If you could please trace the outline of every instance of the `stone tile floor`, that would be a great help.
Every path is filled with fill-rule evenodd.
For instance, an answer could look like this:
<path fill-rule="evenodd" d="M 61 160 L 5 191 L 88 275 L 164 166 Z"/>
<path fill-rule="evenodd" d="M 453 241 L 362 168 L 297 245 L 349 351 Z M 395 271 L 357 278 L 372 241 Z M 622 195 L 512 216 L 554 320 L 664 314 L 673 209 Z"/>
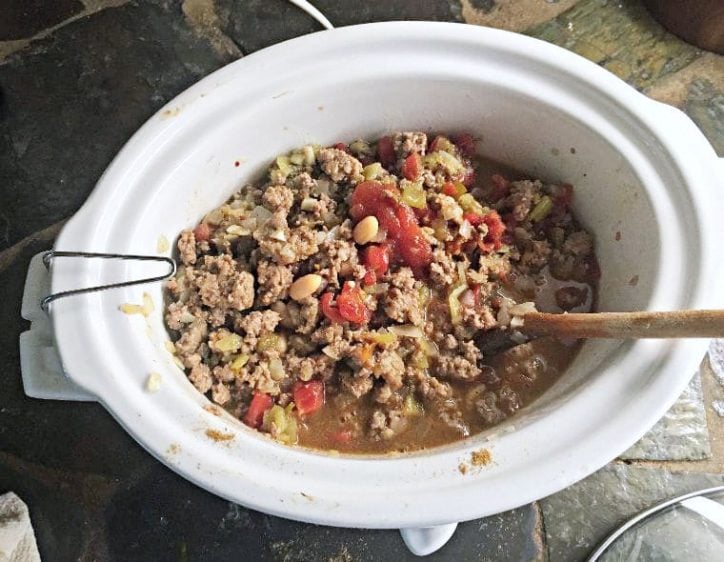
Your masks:
<path fill-rule="evenodd" d="M 65 219 L 78 209 L 119 147 L 155 110 L 194 81 L 229 62 L 271 44 L 319 29 L 316 23 L 283 0 L 45 0 L 5 0 L 0 25 L 0 299 L 0 363 L 3 367 L 0 400 L 0 493 L 13 489 L 29 504 L 41 552 L 46 560 L 412 560 L 396 532 L 333 529 L 291 522 L 244 509 L 202 491 L 166 469 L 135 444 L 99 405 L 31 400 L 22 395 L 17 340 L 26 327 L 19 314 L 25 271 L 32 254 L 50 248 Z M 724 389 L 706 363 L 675 407 L 642 441 L 604 469 L 559 494 L 517 510 L 461 525 L 449 544 L 431 558 L 435 560 L 579 560 L 624 518 L 659 499 L 724 480 L 724 422 L 711 407 L 712 401 L 724 399 Z M 724 57 L 701 51 L 662 30 L 637 1 L 573 0 L 432 0 L 349 1 L 318 0 L 314 3 L 337 25 L 396 19 L 456 21 L 520 31 L 560 45 L 595 61 L 653 98 L 681 107 L 699 125 L 720 154 L 724 155 Z"/>

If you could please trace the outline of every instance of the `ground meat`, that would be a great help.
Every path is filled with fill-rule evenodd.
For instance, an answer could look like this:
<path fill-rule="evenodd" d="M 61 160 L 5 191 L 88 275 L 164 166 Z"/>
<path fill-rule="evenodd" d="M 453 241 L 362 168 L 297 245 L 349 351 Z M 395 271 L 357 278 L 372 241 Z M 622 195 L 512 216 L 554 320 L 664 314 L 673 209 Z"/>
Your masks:
<path fill-rule="evenodd" d="M 242 316 L 237 317 L 234 324 L 235 331 L 245 335 L 246 340 L 256 340 L 260 334 L 267 332 L 273 332 L 281 319 L 280 315 L 276 312 L 271 310 L 266 310 L 262 311 L 254 311 Z"/>
<path fill-rule="evenodd" d="M 212 399 L 216 404 L 222 405 L 226 404 L 231 398 L 231 394 L 228 387 L 224 383 L 218 382 L 211 386 Z"/>
<path fill-rule="evenodd" d="M 429 204 L 431 209 L 440 215 L 443 219 L 453 221 L 461 225 L 463 218 L 463 210 L 454 198 L 443 194 L 437 194 L 430 197 Z"/>
<path fill-rule="evenodd" d="M 568 311 L 582 304 L 586 301 L 588 293 L 588 287 L 579 288 L 574 286 L 568 286 L 558 289 L 555 293 L 556 304 L 564 311 Z"/>
<path fill-rule="evenodd" d="M 234 310 L 244 310 L 252 306 L 254 299 L 254 277 L 250 272 L 239 269 L 231 256 L 227 254 L 216 256 L 205 255 L 203 261 L 203 272 L 193 279 L 202 303 L 209 308 L 215 308 L 221 311 Z"/>
<path fill-rule="evenodd" d="M 286 372 L 293 373 L 302 381 L 308 381 L 314 378 L 320 378 L 324 380 L 331 378 L 334 372 L 335 361 L 323 354 L 318 354 L 308 357 L 300 357 L 292 355 L 287 356 L 286 361 Z"/>
<path fill-rule="evenodd" d="M 184 362 L 185 366 L 189 371 L 188 378 L 199 392 L 206 393 L 211 388 L 213 381 L 209 367 L 203 363 L 199 354 L 194 354 L 189 356 L 188 356 Z"/>
<path fill-rule="evenodd" d="M 319 151 L 317 160 L 323 172 L 329 176 L 331 180 L 337 183 L 341 182 L 356 183 L 362 180 L 362 164 L 358 159 L 344 151 L 333 148 L 327 148 Z"/>
<path fill-rule="evenodd" d="M 196 319 L 190 324 L 188 328 L 175 343 L 175 348 L 177 353 L 182 360 L 188 356 L 195 354 L 201 344 L 205 339 L 208 333 L 206 322 L 200 319 Z"/>
<path fill-rule="evenodd" d="M 384 298 L 385 306 L 385 312 L 389 318 L 401 323 L 411 323 L 416 325 L 420 325 L 424 322 L 425 316 L 425 312 L 421 304 L 420 291 L 421 284 L 416 281 L 411 269 L 404 266 L 389 276 L 390 288 Z"/>
<path fill-rule="evenodd" d="M 439 286 L 453 285 L 457 278 L 457 268 L 456 263 L 452 257 L 441 247 L 437 247 L 433 249 L 432 258 L 433 260 L 430 266 L 430 278 L 433 283 Z"/>
<path fill-rule="evenodd" d="M 399 159 L 403 159 L 412 153 L 417 153 L 421 155 L 425 155 L 427 147 L 427 134 L 420 132 L 403 132 L 401 133 L 395 133 L 392 138 L 393 146 L 395 150 L 396 154 Z"/>
<path fill-rule="evenodd" d="M 181 261 L 186 265 L 192 265 L 196 263 L 196 243 L 194 234 L 192 230 L 187 229 L 182 231 L 177 244 Z"/>
<path fill-rule="evenodd" d="M 591 254 L 593 250 L 593 241 L 591 235 L 584 231 L 580 230 L 569 235 L 564 241 L 562 249 L 563 252 L 574 256 L 586 256 Z"/>
<path fill-rule="evenodd" d="M 310 296 L 300 302 L 299 321 L 295 328 L 295 332 L 302 334 L 310 334 L 316 326 L 320 318 L 319 301 L 317 298 Z"/>
<path fill-rule="evenodd" d="M 541 181 L 526 181 L 518 181 L 510 183 L 510 192 L 508 196 L 505 200 L 504 205 L 512 210 L 512 215 L 515 220 L 522 223 L 527 217 L 535 203 L 539 200 L 542 187 Z"/>
<path fill-rule="evenodd" d="M 522 253 L 519 263 L 519 269 L 524 273 L 537 272 L 547 265 L 551 254 L 551 248 L 548 240 L 531 240 L 525 244 L 526 248 Z"/>
<path fill-rule="evenodd" d="M 259 305 L 267 306 L 280 299 L 286 298 L 288 290 L 294 279 L 291 269 L 267 260 L 260 260 L 257 265 L 256 273 L 259 286 L 258 288 L 257 301 Z"/>
<path fill-rule="evenodd" d="M 306 146 L 281 156 L 268 170 L 267 180 L 240 188 L 224 205 L 207 213 L 201 226 L 183 231 L 177 242 L 180 268 L 167 285 L 168 304 L 165 315 L 177 356 L 195 388 L 242 420 L 255 393 L 267 394 L 297 424 L 302 444 L 354 451 L 365 445 L 375 452 L 422 447 L 440 438 L 463 437 L 514 414 L 550 375 L 540 376 L 541 364 L 523 345 L 515 347 L 508 328 L 510 303 L 534 299 L 545 266 L 554 277 L 579 281 L 595 279 L 598 272 L 591 236 L 578 225 L 569 208 L 571 186 L 471 176 L 473 162 L 445 136 L 437 137 L 438 157 L 422 159 L 418 177 L 410 181 L 410 154 L 426 155 L 428 138 L 424 132 L 401 132 L 375 142 L 354 141 L 353 145 L 322 148 Z M 396 186 L 377 192 L 372 184 L 360 189 L 357 201 L 364 213 L 376 215 L 382 228 L 372 243 L 389 250 L 389 265 L 354 240 L 353 229 L 362 212 L 349 213 L 357 184 L 363 180 L 363 164 L 375 182 Z M 555 299 L 563 309 L 573 309 L 595 286 L 556 286 Z M 312 293 L 299 301 L 289 298 L 289 286 L 306 275 Z M 548 215 L 533 222 L 529 215 L 545 195 L 555 203 Z M 320 387 L 323 397 L 320 415 L 299 412 L 319 398 Z M 421 185 L 424 197 L 415 209 L 404 207 Z M 268 424 L 258 428 L 276 438 L 284 433 Z M 476 215 L 495 209 L 502 221 Z M 468 189 L 464 200 L 455 192 L 462 180 Z M 418 326 L 422 334 L 399 329 L 400 324 Z M 418 432 L 404 432 L 417 425 L 425 439 L 416 443 Z M 463 134 L 457 143 L 464 148 L 470 144 Z"/>
<path fill-rule="evenodd" d="M 273 213 L 279 212 L 288 213 L 291 209 L 294 202 L 294 191 L 283 185 L 270 185 L 263 193 L 262 199 L 263 205 Z"/>
<path fill-rule="evenodd" d="M 370 437 L 375 440 L 387 440 L 405 431 L 408 427 L 409 418 L 405 417 L 400 409 L 388 409 L 386 410 L 377 410 L 373 412 L 370 424 Z"/>
<path fill-rule="evenodd" d="M 379 352 L 375 355 L 373 371 L 375 376 L 383 378 L 388 385 L 393 389 L 398 389 L 402 386 L 403 380 L 403 376 L 405 372 L 405 364 L 400 356 L 397 352 L 386 349 Z"/>
<path fill-rule="evenodd" d="M 360 265 L 357 248 L 353 241 L 342 239 L 336 239 L 323 243 L 320 247 L 320 253 L 312 259 L 312 267 L 321 275 L 326 278 L 328 282 L 337 287 L 341 286 L 339 277 L 361 279 L 364 275 L 366 271 L 364 267 Z"/>
<path fill-rule="evenodd" d="M 356 398 L 359 398 L 372 390 L 373 386 L 373 379 L 369 370 L 365 369 L 361 369 L 353 374 L 351 373 L 346 376 L 342 377 L 342 387 Z"/>
<path fill-rule="evenodd" d="M 436 368 L 436 372 L 439 376 L 453 380 L 457 380 L 470 381 L 475 380 L 481 375 L 481 369 L 476 363 L 458 355 L 447 355 L 441 354 L 437 359 L 435 364 Z"/>

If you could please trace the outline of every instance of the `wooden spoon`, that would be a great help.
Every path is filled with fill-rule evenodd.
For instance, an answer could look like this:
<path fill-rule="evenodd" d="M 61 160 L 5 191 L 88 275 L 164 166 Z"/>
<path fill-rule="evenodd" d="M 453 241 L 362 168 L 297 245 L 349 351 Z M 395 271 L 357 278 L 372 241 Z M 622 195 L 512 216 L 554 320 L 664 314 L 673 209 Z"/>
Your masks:
<path fill-rule="evenodd" d="M 613 312 L 591 313 L 567 313 L 559 314 L 534 312 L 526 313 L 522 318 L 524 324 L 517 329 L 530 335 L 580 338 L 644 339 L 649 338 L 709 338 L 724 337 L 724 310 L 683 310 L 663 312 Z"/>

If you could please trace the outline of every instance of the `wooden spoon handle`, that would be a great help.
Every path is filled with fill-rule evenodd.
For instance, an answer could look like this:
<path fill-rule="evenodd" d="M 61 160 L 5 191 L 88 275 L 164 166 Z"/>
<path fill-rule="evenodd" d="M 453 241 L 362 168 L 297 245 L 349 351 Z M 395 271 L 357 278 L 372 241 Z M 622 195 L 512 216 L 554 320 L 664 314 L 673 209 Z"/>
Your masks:
<path fill-rule="evenodd" d="M 534 335 L 579 338 L 645 339 L 646 338 L 707 338 L 724 337 L 724 310 L 684 310 L 665 312 L 614 312 L 592 313 L 571 313 L 557 314 L 536 312 L 524 314 L 521 331 Z"/>

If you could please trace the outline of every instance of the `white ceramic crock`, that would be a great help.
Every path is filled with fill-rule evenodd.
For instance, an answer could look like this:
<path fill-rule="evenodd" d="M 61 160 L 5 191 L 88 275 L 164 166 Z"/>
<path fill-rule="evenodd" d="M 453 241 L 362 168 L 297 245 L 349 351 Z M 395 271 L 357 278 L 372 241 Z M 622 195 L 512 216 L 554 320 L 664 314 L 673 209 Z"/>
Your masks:
<path fill-rule="evenodd" d="M 605 310 L 712 308 L 724 306 L 720 250 L 724 227 L 724 209 L 720 192 L 724 167 L 695 125 L 681 112 L 650 100 L 599 67 L 560 48 L 521 35 L 466 25 L 410 22 L 363 25 L 309 35 L 264 50 L 221 69 L 177 97 L 147 122 L 117 156 L 84 206 L 62 231 L 55 249 L 154 254 L 159 234 L 171 240 L 244 182 L 255 177 L 275 154 L 308 142 L 324 144 L 399 130 L 469 131 L 480 138 L 479 151 L 542 178 L 573 183 L 576 213 L 596 235 L 601 268 L 600 309 Z M 378 528 L 427 527 L 489 515 L 539 499 L 587 476 L 630 446 L 663 415 L 686 385 L 705 352 L 706 341 L 588 342 L 573 366 L 545 396 L 501 428 L 446 447 L 404 457 L 364 458 L 332 456 L 274 444 L 229 417 L 208 412 L 209 402 L 194 390 L 164 348 L 161 285 L 104 292 L 60 300 L 51 307 L 55 339 L 66 375 L 98 399 L 149 452 L 188 479 L 220 496 L 274 515 L 327 525 Z M 67 260 L 53 264 L 53 292 L 127 278 L 152 271 L 149 266 Z M 120 302 L 140 302 L 143 290 L 151 292 L 157 308 L 148 320 L 118 312 Z M 481 446 L 491 450 L 492 464 L 462 472 L 458 468 Z M 143 387 L 149 372 L 160 372 L 163 382 L 157 394 Z M 207 435 L 210 428 L 233 437 L 220 443 Z"/>

